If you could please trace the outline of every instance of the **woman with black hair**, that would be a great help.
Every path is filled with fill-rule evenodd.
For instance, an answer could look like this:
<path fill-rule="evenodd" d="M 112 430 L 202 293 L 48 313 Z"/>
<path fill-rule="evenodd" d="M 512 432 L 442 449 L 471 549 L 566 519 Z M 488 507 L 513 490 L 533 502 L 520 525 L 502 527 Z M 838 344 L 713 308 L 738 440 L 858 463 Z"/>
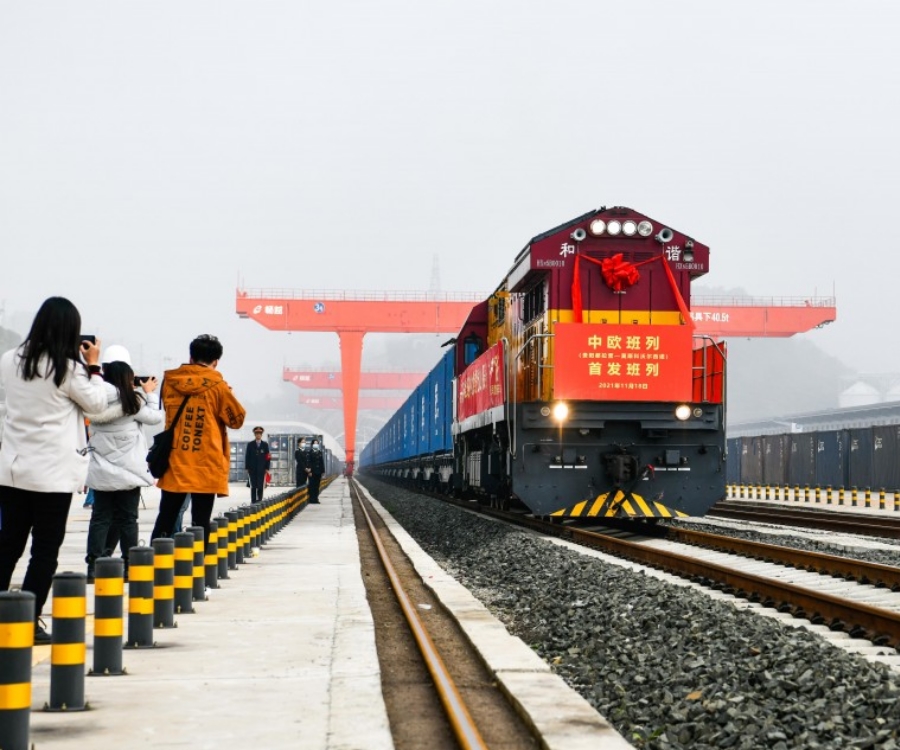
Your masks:
<path fill-rule="evenodd" d="M 110 346 L 103 355 L 103 375 L 109 404 L 103 412 L 88 414 L 90 426 L 91 459 L 87 484 L 94 492 L 94 503 L 88 532 L 86 561 L 88 583 L 94 580 L 94 562 L 99 557 L 111 555 L 113 550 L 107 548 L 108 533 L 111 528 L 118 533 L 126 575 L 128 571 L 128 555 L 130 548 L 138 544 L 138 511 L 141 489 L 154 484 L 146 462 L 148 447 L 141 426 L 160 424 L 164 418 L 155 392 L 159 383 L 155 377 L 142 379 L 138 390 L 135 385 L 135 377 L 127 350 L 120 346 Z"/>
<path fill-rule="evenodd" d="M 59 551 L 65 535 L 66 523 L 73 493 L 85 485 L 89 461 L 83 411 L 99 412 L 106 408 L 107 398 L 99 367 L 99 342 L 81 338 L 81 314 L 68 299 L 53 296 L 42 303 L 24 343 L 0 356 L 0 387 L 6 391 L 6 410 L 0 454 L 0 591 L 7 590 L 30 533 L 32 537 L 31 555 L 21 588 L 35 595 L 35 644 L 50 643 L 50 637 L 39 621 L 57 568 Z"/>

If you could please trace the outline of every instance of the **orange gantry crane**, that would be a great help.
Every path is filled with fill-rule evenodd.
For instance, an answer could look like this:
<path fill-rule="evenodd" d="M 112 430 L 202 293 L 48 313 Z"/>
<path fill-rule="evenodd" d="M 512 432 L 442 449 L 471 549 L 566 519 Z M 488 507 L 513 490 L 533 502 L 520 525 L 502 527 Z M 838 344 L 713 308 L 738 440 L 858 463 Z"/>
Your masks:
<path fill-rule="evenodd" d="M 236 310 L 239 317 L 251 319 L 271 330 L 284 331 L 333 332 L 338 334 L 341 353 L 342 390 L 344 405 L 345 449 L 347 466 L 352 471 L 355 454 L 355 441 L 361 369 L 362 344 L 365 333 L 457 333 L 475 304 L 488 296 L 479 293 L 405 292 L 369 292 L 261 289 L 237 289 Z"/>
<path fill-rule="evenodd" d="M 828 325 L 836 320 L 836 301 L 834 297 L 746 297 L 740 296 L 720 297 L 691 295 L 691 316 L 694 321 L 698 332 L 722 339 L 741 337 L 787 337 Z"/>
<path fill-rule="evenodd" d="M 237 289 L 236 310 L 239 317 L 251 319 L 273 331 L 336 332 L 340 341 L 346 460 L 351 472 L 355 455 L 355 439 L 360 387 L 362 343 L 366 333 L 457 333 L 475 304 L 487 298 L 488 294 L 474 293 L 407 292 L 368 292 L 260 289 Z M 787 298 L 723 297 L 704 297 L 696 295 L 692 297 L 691 314 L 697 331 L 718 338 L 741 337 L 785 337 L 823 326 L 836 320 L 835 297 Z"/>

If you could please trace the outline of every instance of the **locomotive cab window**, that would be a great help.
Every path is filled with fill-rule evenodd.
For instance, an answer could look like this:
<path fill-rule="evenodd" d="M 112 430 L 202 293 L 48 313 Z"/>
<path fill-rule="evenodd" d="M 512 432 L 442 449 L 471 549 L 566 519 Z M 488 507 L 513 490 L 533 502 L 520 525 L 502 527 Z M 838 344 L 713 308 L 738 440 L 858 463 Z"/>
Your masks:
<path fill-rule="evenodd" d="M 476 360 L 484 350 L 484 344 L 482 339 L 476 334 L 472 333 L 464 339 L 464 364 L 467 366 Z"/>
<path fill-rule="evenodd" d="M 546 284 L 543 278 L 540 281 L 532 286 L 523 294 L 522 305 L 522 321 L 526 323 L 531 321 L 540 316 L 546 311 Z"/>

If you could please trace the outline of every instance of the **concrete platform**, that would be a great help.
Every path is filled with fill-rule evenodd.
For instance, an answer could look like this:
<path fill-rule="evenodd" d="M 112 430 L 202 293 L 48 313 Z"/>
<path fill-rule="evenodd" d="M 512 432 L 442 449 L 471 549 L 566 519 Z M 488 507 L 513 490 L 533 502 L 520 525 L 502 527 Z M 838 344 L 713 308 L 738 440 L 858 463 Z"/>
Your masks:
<path fill-rule="evenodd" d="M 123 747 L 166 748 L 348 749 L 393 747 L 382 694 L 372 621 L 360 573 L 357 540 L 346 483 L 340 480 L 322 491 L 321 505 L 308 506 L 263 546 L 259 556 L 245 562 L 189 614 L 176 615 L 177 628 L 153 630 L 158 648 L 124 651 L 125 676 L 86 676 L 85 697 L 90 710 L 75 712 L 47 712 L 42 709 L 50 696 L 50 646 L 35 647 L 32 689 L 31 740 L 37 750 L 56 748 L 119 750 Z M 84 554 L 90 511 L 79 506 L 84 496 L 75 496 L 59 570 L 85 571 Z M 143 539 L 151 532 L 160 493 L 153 489 L 145 493 L 146 510 L 142 509 L 140 524 Z M 218 499 L 214 515 L 249 501 L 249 488 L 234 485 L 232 497 Z M 87 670 L 92 666 L 92 635 L 88 634 Z M 93 613 L 93 587 L 88 586 L 88 612 Z M 24 560 L 14 576 L 14 586 L 24 573 Z M 288 488 L 275 488 L 266 494 L 279 494 Z"/>
<path fill-rule="evenodd" d="M 348 484 L 342 477 L 323 490 L 320 505 L 307 506 L 263 546 L 258 557 L 247 560 L 188 614 L 176 614 L 176 628 L 154 629 L 157 648 L 124 651 L 125 676 L 85 676 L 86 711 L 43 711 L 50 695 L 50 645 L 33 648 L 31 740 L 36 750 L 63 748 L 119 750 L 123 747 L 282 750 L 389 750 L 393 745 L 382 693 L 373 624 L 360 571 L 359 553 Z M 631 746 L 583 698 L 572 690 L 520 640 L 512 636 L 474 597 L 435 564 L 378 504 L 374 503 L 414 564 L 483 654 L 498 680 L 528 721 L 541 732 L 546 750 L 625 750 Z M 58 571 L 83 571 L 87 530 L 91 511 L 80 506 L 85 496 L 75 496 Z M 146 490 L 140 521 L 141 539 L 146 543 L 156 517 L 159 492 Z M 217 500 L 214 516 L 249 501 L 249 488 L 233 484 L 231 497 Z M 93 586 L 88 586 L 87 672 L 93 665 Z M 12 579 L 15 587 L 24 575 L 24 559 Z M 272 488 L 266 497 L 288 492 L 288 488 Z M 43 618 L 52 631 L 52 618 Z M 52 613 L 52 600 L 44 609 Z"/>

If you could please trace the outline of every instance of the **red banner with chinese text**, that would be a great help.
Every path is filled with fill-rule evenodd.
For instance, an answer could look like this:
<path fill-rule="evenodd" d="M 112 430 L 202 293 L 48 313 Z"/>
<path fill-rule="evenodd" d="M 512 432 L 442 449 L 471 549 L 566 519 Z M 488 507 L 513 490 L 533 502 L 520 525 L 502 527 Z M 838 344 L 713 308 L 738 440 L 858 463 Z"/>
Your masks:
<path fill-rule="evenodd" d="M 692 392 L 692 331 L 689 326 L 653 325 L 628 325 L 556 323 L 554 340 L 554 397 L 561 399 L 587 400 L 690 401 Z"/>
<path fill-rule="evenodd" d="M 461 421 L 490 408 L 504 404 L 505 394 L 503 368 L 503 343 L 498 342 L 477 358 L 460 376 L 457 383 L 457 420 Z"/>

